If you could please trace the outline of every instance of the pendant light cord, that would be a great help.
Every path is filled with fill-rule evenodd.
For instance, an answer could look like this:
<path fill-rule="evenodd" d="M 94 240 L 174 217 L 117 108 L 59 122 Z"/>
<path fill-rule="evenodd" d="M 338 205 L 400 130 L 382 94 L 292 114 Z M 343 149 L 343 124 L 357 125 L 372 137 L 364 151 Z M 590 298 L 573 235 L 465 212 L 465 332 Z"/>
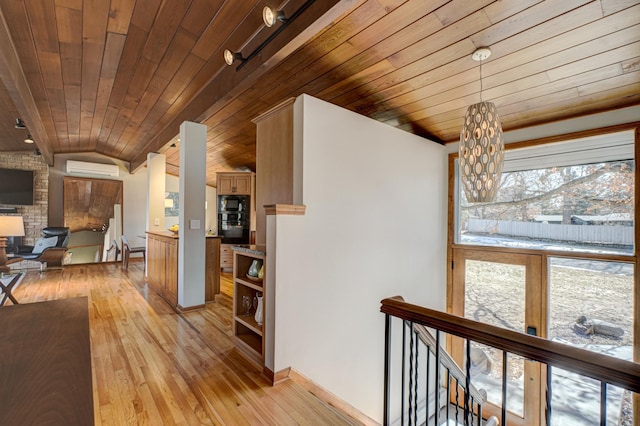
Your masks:
<path fill-rule="evenodd" d="M 480 101 L 483 102 L 482 93 L 483 89 L 482 80 L 482 57 L 480 60 L 479 71 L 480 69 Z"/>

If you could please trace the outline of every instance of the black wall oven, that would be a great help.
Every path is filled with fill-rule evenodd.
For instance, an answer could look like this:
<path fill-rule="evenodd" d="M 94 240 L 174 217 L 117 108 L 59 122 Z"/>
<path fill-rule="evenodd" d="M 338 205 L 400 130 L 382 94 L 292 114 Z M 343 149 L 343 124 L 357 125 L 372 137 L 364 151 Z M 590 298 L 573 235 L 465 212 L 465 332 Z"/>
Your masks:
<path fill-rule="evenodd" d="M 246 195 L 220 195 L 218 198 L 218 234 L 222 237 L 221 244 L 249 244 L 250 234 L 250 196 Z"/>

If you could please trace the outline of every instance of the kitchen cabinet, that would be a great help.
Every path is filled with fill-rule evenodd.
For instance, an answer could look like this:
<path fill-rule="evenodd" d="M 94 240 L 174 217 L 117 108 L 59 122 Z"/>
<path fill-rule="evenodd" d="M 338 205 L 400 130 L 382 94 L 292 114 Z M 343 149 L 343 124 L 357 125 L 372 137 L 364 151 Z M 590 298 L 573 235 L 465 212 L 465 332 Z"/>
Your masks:
<path fill-rule="evenodd" d="M 233 266 L 233 253 L 231 249 L 231 244 L 246 244 L 253 243 L 250 237 L 256 228 L 256 219 L 255 174 L 251 172 L 220 172 L 216 176 L 218 201 L 217 205 L 218 227 L 218 235 L 222 237 L 222 244 L 220 250 L 220 268 L 225 269 L 231 269 Z M 242 211 L 235 211 L 231 208 L 224 209 L 222 203 L 226 200 L 236 198 L 231 196 L 247 196 L 248 204 L 244 204 Z M 240 235 L 236 235 L 237 232 L 236 225 L 239 225 L 239 218 L 240 214 L 245 222 L 248 218 L 248 223 L 242 222 L 243 228 Z M 230 222 L 233 226 L 227 227 Z M 237 204 L 233 207 L 237 209 Z M 248 207 L 248 216 L 246 212 Z M 239 199 L 244 197 L 236 197 Z M 225 224 L 225 221 L 230 221 Z"/>
<path fill-rule="evenodd" d="M 262 247 L 256 246 L 234 246 L 233 278 L 234 284 L 233 311 L 233 334 L 238 348 L 250 359 L 259 365 L 264 366 L 265 329 L 263 325 L 265 321 L 265 281 L 250 277 L 247 273 L 254 260 L 259 260 L 263 266 L 266 262 L 266 253 Z M 262 302 L 262 320 L 260 324 L 256 321 L 255 316 L 258 305 L 259 296 Z M 243 304 L 243 297 L 247 297 L 251 301 L 251 305 L 247 312 L 246 308 Z"/>
<path fill-rule="evenodd" d="M 153 233 L 147 232 L 147 244 L 148 248 L 147 259 L 147 281 L 150 286 L 173 307 L 177 308 L 178 264 L 178 236 L 169 232 L 163 233 Z"/>
<path fill-rule="evenodd" d="M 232 246 L 231 244 L 221 244 L 220 255 L 220 267 L 223 269 L 233 269 L 233 259 L 234 261 Z"/>
<path fill-rule="evenodd" d="M 217 173 L 217 195 L 252 195 L 252 173 Z"/>
<path fill-rule="evenodd" d="M 147 254 L 147 282 L 151 288 L 170 304 L 174 309 L 178 310 L 178 250 L 179 238 L 178 234 L 165 231 L 146 232 L 148 249 Z M 207 236 L 205 247 L 205 302 L 215 301 L 215 295 L 220 292 L 220 238 L 216 236 Z"/>
<path fill-rule="evenodd" d="M 205 302 L 210 302 L 215 301 L 215 295 L 220 293 L 220 262 L 221 238 L 217 236 L 206 236 L 205 278 Z"/>

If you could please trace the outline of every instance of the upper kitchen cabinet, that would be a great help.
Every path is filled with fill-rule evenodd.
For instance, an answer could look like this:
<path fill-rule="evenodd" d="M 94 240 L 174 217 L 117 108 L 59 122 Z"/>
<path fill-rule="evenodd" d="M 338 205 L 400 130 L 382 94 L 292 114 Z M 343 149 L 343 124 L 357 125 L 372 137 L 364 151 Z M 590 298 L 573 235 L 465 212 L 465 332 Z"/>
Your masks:
<path fill-rule="evenodd" d="M 217 195 L 252 195 L 252 173 L 217 173 Z"/>

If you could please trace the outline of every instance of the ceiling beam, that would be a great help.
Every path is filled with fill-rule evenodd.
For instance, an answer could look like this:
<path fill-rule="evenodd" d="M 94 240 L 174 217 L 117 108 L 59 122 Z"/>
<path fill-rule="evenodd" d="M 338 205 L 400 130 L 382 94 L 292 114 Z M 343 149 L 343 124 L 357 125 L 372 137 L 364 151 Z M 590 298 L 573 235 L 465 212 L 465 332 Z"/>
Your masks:
<path fill-rule="evenodd" d="M 30 90 L 26 77 L 20 63 L 18 55 L 6 22 L 5 17 L 0 7 L 0 79 L 6 88 L 16 107 L 21 117 L 26 124 L 30 133 L 36 142 L 36 144 L 42 156 L 48 165 L 53 165 L 53 156 L 50 145 L 48 135 L 44 127 L 35 101 Z M 16 117 L 11 117 L 12 121 Z"/>
<path fill-rule="evenodd" d="M 131 163 L 131 173 L 135 172 L 145 164 L 147 153 L 158 151 L 178 134 L 180 124 L 185 121 L 203 121 L 217 111 L 221 109 L 237 96 L 249 88 L 261 77 L 274 68 L 288 56 L 333 22 L 360 5 L 365 0 L 315 0 L 306 10 L 290 23 L 254 57 L 238 69 L 235 65 L 227 66 L 214 76 L 193 98 L 179 114 L 157 134 L 152 137 Z"/>

